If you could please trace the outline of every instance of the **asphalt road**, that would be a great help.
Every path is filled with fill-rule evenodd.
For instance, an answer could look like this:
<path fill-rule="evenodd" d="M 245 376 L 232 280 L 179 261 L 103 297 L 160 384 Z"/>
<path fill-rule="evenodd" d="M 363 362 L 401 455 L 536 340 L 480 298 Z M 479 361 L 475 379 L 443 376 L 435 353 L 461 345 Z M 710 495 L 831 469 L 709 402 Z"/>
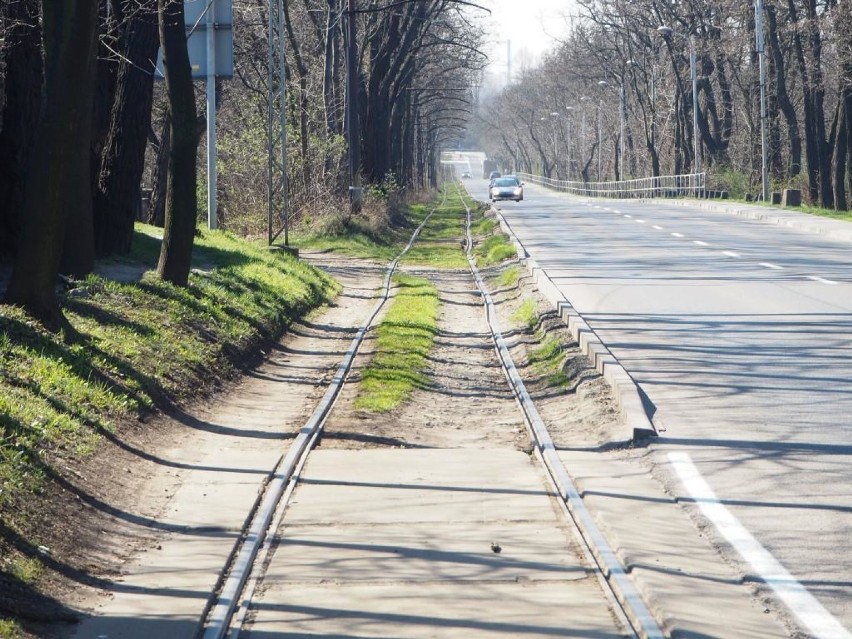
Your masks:
<path fill-rule="evenodd" d="M 632 202 L 576 198 L 527 183 L 524 202 L 502 202 L 497 205 L 529 253 L 548 274 L 639 384 L 661 438 L 651 446 L 669 491 L 684 500 L 711 504 L 702 512 L 714 522 L 716 537 L 732 542 L 746 579 L 769 581 L 811 636 L 852 637 L 852 346 L 852 243 L 708 210 L 662 202 Z M 466 186 L 477 199 L 487 200 L 487 183 L 474 159 Z M 456 164 L 459 176 L 468 165 Z"/>

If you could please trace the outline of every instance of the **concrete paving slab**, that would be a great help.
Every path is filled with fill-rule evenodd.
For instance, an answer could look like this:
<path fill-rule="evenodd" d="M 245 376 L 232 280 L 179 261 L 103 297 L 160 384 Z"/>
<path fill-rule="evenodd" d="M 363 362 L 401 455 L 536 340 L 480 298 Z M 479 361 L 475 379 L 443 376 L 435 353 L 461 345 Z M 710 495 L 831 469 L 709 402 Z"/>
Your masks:
<path fill-rule="evenodd" d="M 346 637 L 357 638 L 494 637 L 628 637 L 546 486 L 541 469 L 522 451 L 499 449 L 436 449 L 318 450 L 306 466 L 285 517 L 280 540 L 252 607 L 247 637 Z"/>
<path fill-rule="evenodd" d="M 523 521 L 552 520 L 553 508 L 540 473 L 526 453 L 509 449 L 408 449 L 324 450 L 320 448 L 313 452 L 302 476 L 303 480 L 288 508 L 286 520 L 290 524 L 321 523 L 349 524 L 354 523 L 377 524 L 391 522 Z"/>
<path fill-rule="evenodd" d="M 422 584 L 357 585 L 343 588 L 288 586 L 269 593 L 257 605 L 257 618 L 247 635 L 248 639 L 295 638 L 317 637 L 342 639 L 347 638 L 443 639 L 450 638 L 479 639 L 501 637 L 520 639 L 563 637 L 579 637 L 590 639 L 625 637 L 602 598 L 596 579 L 590 578 L 582 581 L 564 582 L 539 582 L 508 584 L 491 582 Z"/>
<path fill-rule="evenodd" d="M 514 582 L 518 580 L 563 580 L 585 579 L 590 573 L 583 565 L 571 530 L 555 522 L 515 523 L 472 523 L 453 524 L 431 523 L 419 526 L 403 524 L 371 526 L 358 524 L 346 526 L 284 526 L 280 545 L 264 579 L 267 584 L 288 582 L 319 583 L 333 582 L 479 580 Z M 494 543 L 501 552 L 494 552 Z"/>
<path fill-rule="evenodd" d="M 672 499 L 652 476 L 636 462 L 629 463 L 608 454 L 564 450 L 559 455 L 590 510 L 662 628 L 673 637 L 729 637 L 763 639 L 789 637 L 789 633 L 770 615 L 731 567 L 720 561 L 718 552 L 700 533 L 683 508 Z"/>

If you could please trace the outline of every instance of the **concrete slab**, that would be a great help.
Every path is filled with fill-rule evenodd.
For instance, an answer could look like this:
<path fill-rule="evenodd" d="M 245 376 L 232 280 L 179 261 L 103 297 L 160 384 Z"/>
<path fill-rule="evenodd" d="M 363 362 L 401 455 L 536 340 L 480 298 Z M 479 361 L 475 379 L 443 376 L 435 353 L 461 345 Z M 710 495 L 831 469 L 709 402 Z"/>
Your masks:
<path fill-rule="evenodd" d="M 286 520 L 289 524 L 320 523 L 348 524 L 357 523 L 378 524 L 392 522 L 525 521 L 552 520 L 554 512 L 539 471 L 526 453 L 509 449 L 408 449 L 328 450 L 316 449 L 309 458 L 301 483 L 288 508 Z"/>
<path fill-rule="evenodd" d="M 281 538 L 253 604 L 247 637 L 386 637 L 418 639 L 428 637 L 509 637 L 521 639 L 540 637 L 627 637 L 556 503 L 548 493 L 541 470 L 525 452 L 501 448 L 496 449 L 436 449 L 320 450 L 309 460 L 284 519 Z"/>
<path fill-rule="evenodd" d="M 634 583 L 664 631 L 674 637 L 728 637 L 766 639 L 789 637 L 789 633 L 766 610 L 730 566 L 720 561 L 718 552 L 700 533 L 683 508 L 672 499 L 652 476 L 635 461 L 630 463 L 607 454 L 578 451 L 563 452 L 559 455 L 593 516 L 631 576 Z"/>
<path fill-rule="evenodd" d="M 477 639 L 504 637 L 515 639 L 578 637 L 593 639 L 624 637 L 602 599 L 596 579 L 590 578 L 579 582 L 537 582 L 508 584 L 483 581 L 468 583 L 358 585 L 349 587 L 310 587 L 295 585 L 269 592 L 257 605 L 257 618 L 247 635 L 248 639 L 323 637 L 327 639 L 357 638 L 434 639 L 456 638 Z"/>
<path fill-rule="evenodd" d="M 555 522 L 517 523 L 473 523 L 451 524 L 433 523 L 417 526 L 404 524 L 371 526 L 358 524 L 346 526 L 285 526 L 275 559 L 264 579 L 267 584 L 289 582 L 322 583 L 402 581 L 481 580 L 514 582 L 518 580 L 570 580 L 587 578 L 589 572 L 583 565 L 571 530 Z M 499 554 L 491 548 L 494 543 L 500 548 Z"/>

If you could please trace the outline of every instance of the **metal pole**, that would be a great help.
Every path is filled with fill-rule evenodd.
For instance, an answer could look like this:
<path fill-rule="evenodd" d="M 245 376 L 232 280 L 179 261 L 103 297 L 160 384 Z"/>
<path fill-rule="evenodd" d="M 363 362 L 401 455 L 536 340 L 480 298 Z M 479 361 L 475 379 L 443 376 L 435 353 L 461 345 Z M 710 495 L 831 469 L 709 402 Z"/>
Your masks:
<path fill-rule="evenodd" d="M 280 91 L 279 125 L 281 133 L 282 195 L 282 214 L 284 222 L 284 245 L 289 247 L 289 190 L 288 167 L 288 142 L 286 121 L 287 105 L 287 95 L 285 49 L 284 4 L 284 0 L 278 0 L 278 21 L 277 26 L 279 38 L 278 44 L 279 50 L 279 69 L 278 67 Z"/>
<path fill-rule="evenodd" d="M 619 117 L 620 119 L 620 134 L 619 157 L 619 179 L 624 179 L 625 173 L 624 162 L 625 164 L 625 121 L 626 117 L 625 92 L 624 80 L 623 77 L 620 89 Z"/>
<path fill-rule="evenodd" d="M 566 119 L 567 125 L 567 140 L 566 138 L 567 156 L 566 160 L 567 162 L 566 174 L 566 178 L 569 182 L 571 179 L 571 147 L 573 143 L 572 132 L 572 121 L 570 116 Z M 572 107 L 568 107 L 569 111 L 573 108 Z"/>
<path fill-rule="evenodd" d="M 360 161 L 360 132 L 358 124 L 358 92 L 356 26 L 355 0 L 348 0 L 346 63 L 347 67 L 346 132 L 348 152 L 350 210 L 352 214 L 358 213 L 361 207 L 359 165 Z"/>
<path fill-rule="evenodd" d="M 699 155 L 699 149 L 700 143 L 698 121 L 698 105 L 696 56 L 693 36 L 690 35 L 689 39 L 690 51 L 690 67 L 692 83 L 693 119 L 694 174 L 701 173 L 701 163 Z"/>
<path fill-rule="evenodd" d="M 218 228 L 217 205 L 217 156 L 216 133 L 216 66 L 215 43 L 215 12 L 216 0 L 210 0 L 207 8 L 205 25 L 206 29 L 206 61 L 207 65 L 206 86 L 206 108 L 207 164 L 207 194 L 208 228 L 214 229 Z"/>
<path fill-rule="evenodd" d="M 602 102 L 602 98 L 599 98 L 597 109 L 597 147 L 598 157 L 597 180 L 600 184 L 601 180 L 601 175 L 602 171 L 601 167 L 602 153 L 601 145 L 602 141 L 601 120 Z"/>
<path fill-rule="evenodd" d="M 766 92 L 766 75 L 763 18 L 763 7 L 762 0 L 756 0 L 755 7 L 755 30 L 756 46 L 759 62 L 760 86 L 760 109 L 761 133 L 762 179 L 762 196 L 764 202 L 769 202 L 768 156 Z"/>

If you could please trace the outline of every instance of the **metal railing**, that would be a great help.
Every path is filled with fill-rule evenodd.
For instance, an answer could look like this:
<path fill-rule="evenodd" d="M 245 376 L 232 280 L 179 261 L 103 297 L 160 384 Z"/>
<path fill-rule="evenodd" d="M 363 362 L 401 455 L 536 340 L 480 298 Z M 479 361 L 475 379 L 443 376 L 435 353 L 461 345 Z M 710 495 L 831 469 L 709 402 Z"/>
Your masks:
<path fill-rule="evenodd" d="M 519 172 L 517 175 L 527 182 L 578 195 L 595 197 L 630 198 L 679 197 L 686 196 L 703 197 L 706 187 L 706 173 L 699 173 L 669 176 L 661 176 L 609 182 L 589 182 L 561 180 Z"/>

